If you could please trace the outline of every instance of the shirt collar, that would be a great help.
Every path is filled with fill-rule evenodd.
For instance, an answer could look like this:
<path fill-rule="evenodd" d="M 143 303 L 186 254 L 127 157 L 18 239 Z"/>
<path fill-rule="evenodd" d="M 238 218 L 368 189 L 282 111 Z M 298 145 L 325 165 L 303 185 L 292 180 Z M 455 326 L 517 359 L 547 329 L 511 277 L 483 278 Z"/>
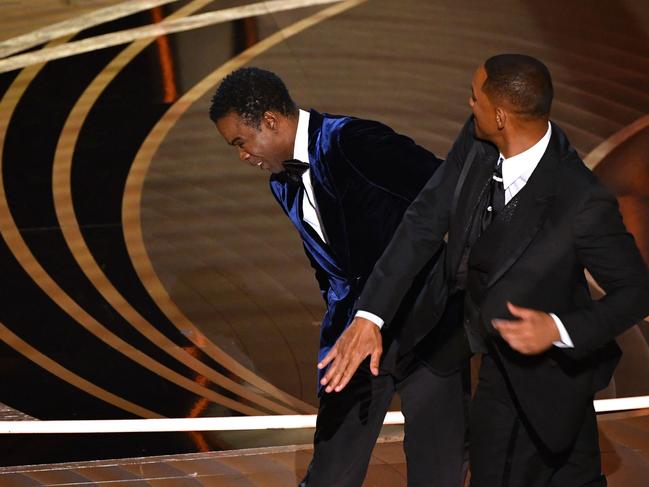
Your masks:
<path fill-rule="evenodd" d="M 501 152 L 500 156 L 503 160 L 502 164 L 503 184 L 504 189 L 507 189 L 513 182 L 522 177 L 527 180 L 540 161 L 549 144 L 551 133 L 551 126 L 548 121 L 548 128 L 544 136 L 534 145 L 523 152 L 509 158 L 504 158 Z"/>
<path fill-rule="evenodd" d="M 308 131 L 310 115 L 310 112 L 300 109 L 294 145 L 294 149 L 293 158 L 309 164 L 308 143 Z"/>

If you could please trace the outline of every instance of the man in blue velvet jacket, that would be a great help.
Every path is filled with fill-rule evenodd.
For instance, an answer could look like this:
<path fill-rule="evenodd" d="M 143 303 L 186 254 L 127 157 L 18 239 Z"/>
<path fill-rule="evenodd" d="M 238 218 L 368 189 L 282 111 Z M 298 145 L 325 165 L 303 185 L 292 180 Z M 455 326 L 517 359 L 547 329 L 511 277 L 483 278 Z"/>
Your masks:
<path fill-rule="evenodd" d="M 237 150 L 242 161 L 272 172 L 269 188 L 302 237 L 306 254 L 315 272 L 327 308 L 321 327 L 319 361 L 331 350 L 338 338 L 352 320 L 354 305 L 374 265 L 389 242 L 406 209 L 442 162 L 431 153 L 381 123 L 344 116 L 334 116 L 298 109 L 281 80 L 273 73 L 255 68 L 245 68 L 233 72 L 222 81 L 212 100 L 210 115 L 224 139 Z M 463 336 L 445 331 L 429 333 L 419 351 L 414 343 L 402 344 L 400 338 L 403 329 L 418 329 L 415 333 L 403 333 L 404 337 L 423 336 L 441 320 L 411 312 L 417 302 L 435 302 L 434 292 L 422 300 L 422 283 L 437 259 L 435 255 L 419 283 L 414 285 L 403 304 L 404 311 L 381 331 L 378 325 L 375 330 L 381 341 L 383 356 L 379 365 L 378 355 L 364 362 L 341 393 L 320 387 L 320 402 L 314 442 L 314 456 L 302 486 L 361 486 L 373 448 L 394 393 L 399 393 L 406 422 L 404 446 L 408 463 L 408 486 L 461 486 L 465 430 L 464 403 L 466 349 Z M 446 318 L 449 330 L 461 330 L 458 314 L 450 306 Z"/>

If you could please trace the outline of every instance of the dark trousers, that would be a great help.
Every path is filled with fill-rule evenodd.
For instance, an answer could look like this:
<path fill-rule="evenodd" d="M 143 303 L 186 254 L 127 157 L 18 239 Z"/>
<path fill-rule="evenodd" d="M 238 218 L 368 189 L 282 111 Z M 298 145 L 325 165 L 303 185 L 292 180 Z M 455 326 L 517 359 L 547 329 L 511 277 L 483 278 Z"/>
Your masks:
<path fill-rule="evenodd" d="M 364 362 L 344 390 L 339 393 L 325 393 L 321 396 L 314 440 L 314 456 L 301 487 L 359 487 L 363 483 L 373 449 L 387 411 L 395 393 L 400 395 L 405 422 L 404 450 L 406 455 L 408 483 L 409 487 L 460 487 L 463 483 L 464 446 L 466 425 L 465 416 L 466 402 L 465 371 L 439 377 L 412 356 L 405 365 L 401 363 L 393 372 L 382 371 L 376 378 L 369 372 L 369 361 Z M 390 349 L 385 357 L 389 361 Z"/>
<path fill-rule="evenodd" d="M 469 457 L 471 470 L 471 487 L 603 487 L 607 485 L 605 477 L 601 474 L 600 454 L 595 411 L 591 408 L 583 419 L 583 424 L 571 450 L 561 454 L 552 454 L 545 449 L 521 413 L 508 384 L 493 356 L 484 354 L 482 361 L 476 393 L 470 409 Z"/>

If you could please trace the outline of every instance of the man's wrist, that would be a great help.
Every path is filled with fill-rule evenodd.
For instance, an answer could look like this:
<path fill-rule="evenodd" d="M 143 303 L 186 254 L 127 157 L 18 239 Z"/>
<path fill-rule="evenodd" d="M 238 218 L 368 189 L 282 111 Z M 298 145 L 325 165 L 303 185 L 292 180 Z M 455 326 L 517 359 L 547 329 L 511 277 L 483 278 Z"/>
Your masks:
<path fill-rule="evenodd" d="M 366 311 L 360 310 L 358 310 L 355 315 L 355 318 L 363 318 L 368 320 L 375 324 L 380 330 L 382 328 L 384 324 L 384 320 L 372 313 Z"/>
<path fill-rule="evenodd" d="M 560 339 L 557 341 L 553 342 L 553 345 L 559 348 L 574 348 L 574 344 L 561 320 L 560 320 L 558 316 L 553 313 L 549 313 L 550 317 L 552 318 L 557 329 L 559 333 Z"/>

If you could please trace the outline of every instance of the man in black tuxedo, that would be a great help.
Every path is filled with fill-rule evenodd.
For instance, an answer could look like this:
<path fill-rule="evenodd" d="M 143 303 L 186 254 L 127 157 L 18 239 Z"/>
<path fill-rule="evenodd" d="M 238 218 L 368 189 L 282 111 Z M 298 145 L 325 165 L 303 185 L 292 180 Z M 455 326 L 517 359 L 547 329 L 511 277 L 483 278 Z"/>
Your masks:
<path fill-rule="evenodd" d="M 322 321 L 318 361 L 324 357 L 353 318 L 353 307 L 372 268 L 390 240 L 406 209 L 441 163 L 433 154 L 379 122 L 298 109 L 281 80 L 273 73 L 256 68 L 243 68 L 232 73 L 222 81 L 213 98 L 210 115 L 224 139 L 238 150 L 239 156 L 244 163 L 270 171 L 270 190 L 301 236 L 306 254 L 312 265 L 326 305 L 326 312 Z M 320 402 L 314 442 L 314 456 L 302 486 L 357 487 L 362 484 L 376 439 L 393 396 L 398 392 L 406 421 L 404 449 L 407 454 L 408 486 L 459 487 L 462 483 L 465 429 L 463 373 L 468 356 L 463 335 L 440 333 L 429 338 L 439 344 L 452 343 L 439 353 L 427 346 L 425 356 L 418 354 L 411 339 L 407 348 L 401 345 L 399 333 L 379 332 L 380 326 L 372 325 L 373 336 L 385 352 L 379 367 L 379 354 L 362 364 L 343 393 L 332 394 L 320 387 Z M 409 330 L 421 318 L 419 313 L 409 313 L 395 320 Z M 421 285 L 415 283 L 402 308 L 409 310 L 420 294 Z M 458 326 L 461 314 L 452 310 L 446 313 L 447 322 Z M 435 255 L 429 265 L 438 263 Z"/>
<path fill-rule="evenodd" d="M 405 290 L 425 260 L 441 246 L 448 231 L 445 271 L 450 296 L 464 295 L 465 326 L 473 351 L 482 353 L 482 363 L 476 393 L 472 404 L 469 434 L 472 487 L 605 486 L 607 481 L 601 474 L 597 427 L 592 401 L 595 392 L 608 384 L 621 353 L 613 338 L 649 313 L 649 275 L 632 236 L 626 231 L 614 197 L 599 183 L 572 148 L 562 131 L 548 119 L 553 93 L 550 73 L 540 61 L 525 55 L 504 54 L 490 58 L 475 73 L 470 101 L 473 114 L 456 140 L 438 179 L 433 177 L 411 205 L 387 250 L 377 263 L 359 300 L 358 308 L 390 322 Z M 358 316 L 322 363 L 332 363 L 322 383 L 341 391 L 358 361 L 377 346 L 364 339 L 373 323 Z M 592 301 L 584 274 L 585 267 L 606 291 L 606 297 Z M 363 348 L 353 343 L 370 343 Z"/>

